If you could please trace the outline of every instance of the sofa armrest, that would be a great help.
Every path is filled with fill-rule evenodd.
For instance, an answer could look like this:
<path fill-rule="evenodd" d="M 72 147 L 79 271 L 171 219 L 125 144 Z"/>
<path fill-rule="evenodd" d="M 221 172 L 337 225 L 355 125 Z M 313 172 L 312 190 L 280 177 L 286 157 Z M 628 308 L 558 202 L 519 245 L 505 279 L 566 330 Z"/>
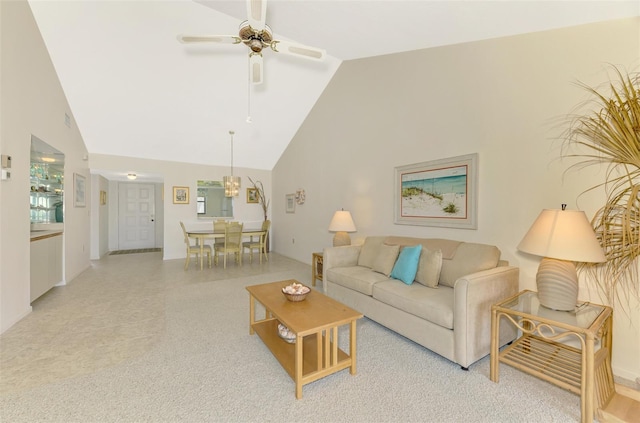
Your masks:
<path fill-rule="evenodd" d="M 362 245 L 349 245 L 351 246 L 331 247 L 325 248 L 323 252 L 323 271 L 324 279 L 326 280 L 328 270 L 333 267 L 341 267 L 356 266 L 358 262 L 358 259 Z M 323 289 L 326 294 L 327 291 L 327 284 L 323 282 Z"/>
<path fill-rule="evenodd" d="M 517 293 L 519 289 L 519 268 L 511 266 L 502 266 L 464 276 L 456 281 L 454 289 L 454 340 L 456 362 L 465 368 L 486 355 L 490 352 L 491 334 L 491 306 Z M 502 325 L 501 328 L 500 345 L 504 345 L 514 339 L 516 334 L 514 329 L 508 325 Z"/>

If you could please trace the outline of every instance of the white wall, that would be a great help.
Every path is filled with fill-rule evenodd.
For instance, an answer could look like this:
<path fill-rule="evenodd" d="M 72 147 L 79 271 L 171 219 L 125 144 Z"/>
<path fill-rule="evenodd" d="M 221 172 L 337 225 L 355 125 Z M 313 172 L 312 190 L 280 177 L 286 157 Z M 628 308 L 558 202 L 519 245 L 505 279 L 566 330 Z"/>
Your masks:
<path fill-rule="evenodd" d="M 199 165 L 187 163 L 143 159 L 96 154 L 91 154 L 89 160 L 90 168 L 108 171 L 125 172 L 129 169 L 136 169 L 137 172 L 158 175 L 164 179 L 164 190 L 155 196 L 162 202 L 155 210 L 162 209 L 163 222 L 158 223 L 162 226 L 163 238 L 163 256 L 165 260 L 170 259 L 184 258 L 186 253 L 183 236 L 179 224 L 180 220 L 184 222 L 187 229 L 211 226 L 212 219 L 198 219 L 196 208 L 196 186 L 198 180 L 221 180 L 229 171 L 229 167 Z M 248 177 L 262 181 L 267 197 L 271 198 L 271 171 L 234 167 L 234 175 L 242 177 L 240 195 L 233 200 L 234 219 L 243 222 L 246 227 L 260 227 L 263 220 L 262 206 L 246 202 L 246 188 L 251 187 Z M 110 181 L 108 197 L 113 199 L 109 201 L 109 250 L 117 250 L 117 183 Z M 190 204 L 172 204 L 173 186 L 185 186 L 190 188 Z"/>
<path fill-rule="evenodd" d="M 274 251 L 310 264 L 311 253 L 331 244 L 332 235 L 327 229 L 334 211 L 343 208 L 351 211 L 358 231 L 350 236 L 357 243 L 368 235 L 390 234 L 423 237 L 441 237 L 494 244 L 501 249 L 503 257 L 521 269 L 521 289 L 535 289 L 535 274 L 540 259 L 518 253 L 515 247 L 543 208 L 559 208 L 563 202 L 573 209 L 580 208 L 591 217 L 603 202 L 602 191 L 578 198 L 580 192 L 603 181 L 604 172 L 590 169 L 562 175 L 569 163 L 558 160 L 560 144 L 551 139 L 558 134 L 556 117 L 568 115 L 587 95 L 573 84 L 578 80 L 594 85 L 605 83 L 607 62 L 640 71 L 640 19 L 624 20 L 344 62 L 273 170 L 273 223 L 279 228 L 273 239 Z M 470 153 L 479 153 L 479 212 L 477 230 L 394 225 L 394 167 Z M 640 320 L 637 312 L 630 317 L 616 309 L 613 360 L 614 373 L 631 381 L 640 375 Z M 299 188 L 306 189 L 306 204 L 296 207 L 295 214 L 285 213 L 285 195 Z M 583 286 L 580 298 L 601 302 L 600 298 L 591 298 Z"/>
<path fill-rule="evenodd" d="M 86 177 L 89 186 L 89 174 L 87 162 L 82 159 L 88 154 L 28 4 L 24 0 L 0 2 L 0 110 L 0 127 L 1 153 L 11 155 L 13 160 L 11 181 L 1 181 L 0 203 L 0 331 L 4 331 L 31 311 L 30 300 L 30 258 L 29 177 L 31 136 L 34 135 L 65 154 L 64 241 L 64 279 L 68 282 L 89 266 L 89 220 L 91 193 L 87 192 L 87 207 L 79 208 L 73 206 L 73 176 L 75 172 Z M 65 125 L 65 114 L 70 117 L 71 123 L 69 127 Z"/>

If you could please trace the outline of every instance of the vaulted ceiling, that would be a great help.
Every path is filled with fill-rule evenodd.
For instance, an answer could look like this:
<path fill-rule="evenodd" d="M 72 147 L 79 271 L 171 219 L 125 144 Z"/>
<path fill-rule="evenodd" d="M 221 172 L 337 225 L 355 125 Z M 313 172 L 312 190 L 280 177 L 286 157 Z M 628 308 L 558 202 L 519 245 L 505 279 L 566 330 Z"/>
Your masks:
<path fill-rule="evenodd" d="M 551 1 L 307 0 L 268 0 L 267 21 L 276 38 L 325 49 L 328 57 L 320 63 L 268 51 L 264 52 L 264 84 L 250 87 L 248 81 L 248 50 L 244 45 L 210 44 L 187 45 L 177 42 L 177 34 L 237 34 L 239 25 L 247 16 L 246 1 L 190 0 L 79 0 L 75 1 L 29 0 L 31 7 L 83 138 L 90 154 L 105 154 L 226 166 L 230 159 L 230 130 L 234 130 L 234 166 L 271 170 L 342 62 L 380 55 L 558 28 L 640 15 L 640 1 Z"/>

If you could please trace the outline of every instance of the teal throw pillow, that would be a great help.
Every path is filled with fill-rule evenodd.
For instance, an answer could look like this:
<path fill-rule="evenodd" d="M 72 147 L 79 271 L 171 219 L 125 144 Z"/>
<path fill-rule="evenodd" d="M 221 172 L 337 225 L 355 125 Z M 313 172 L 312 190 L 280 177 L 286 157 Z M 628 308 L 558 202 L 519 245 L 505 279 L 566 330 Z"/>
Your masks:
<path fill-rule="evenodd" d="M 394 266 L 390 275 L 392 278 L 400 280 L 408 285 L 412 284 L 416 275 L 419 262 L 422 246 L 421 244 L 411 247 L 404 247 L 401 252 Z"/>

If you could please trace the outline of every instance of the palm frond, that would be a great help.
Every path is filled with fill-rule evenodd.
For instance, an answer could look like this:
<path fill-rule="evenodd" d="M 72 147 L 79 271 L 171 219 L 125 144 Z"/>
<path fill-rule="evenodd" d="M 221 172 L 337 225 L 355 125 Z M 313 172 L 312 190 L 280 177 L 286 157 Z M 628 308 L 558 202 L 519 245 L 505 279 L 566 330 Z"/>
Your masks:
<path fill-rule="evenodd" d="M 262 182 L 258 180 L 254 182 L 249 176 L 248 178 L 257 193 L 259 203 L 263 209 L 264 220 L 266 221 L 268 218 L 268 209 L 270 202 L 266 197 L 263 184 Z"/>
<path fill-rule="evenodd" d="M 580 84 L 591 96 L 590 110 L 579 114 L 572 114 L 567 117 L 562 156 L 581 159 L 569 167 L 566 171 L 594 165 L 607 165 L 605 181 L 585 190 L 585 192 L 604 187 L 606 194 L 606 202 L 593 218 L 592 225 L 608 260 L 603 264 L 583 263 L 579 268 L 587 271 L 601 296 L 611 304 L 618 300 L 622 306 L 629 304 L 629 299 L 633 297 L 640 299 L 640 288 L 638 284 L 638 258 L 640 254 L 640 74 L 624 74 L 614 67 L 617 79 L 607 85 L 607 92 Z M 572 146 L 586 152 L 570 153 Z"/>

